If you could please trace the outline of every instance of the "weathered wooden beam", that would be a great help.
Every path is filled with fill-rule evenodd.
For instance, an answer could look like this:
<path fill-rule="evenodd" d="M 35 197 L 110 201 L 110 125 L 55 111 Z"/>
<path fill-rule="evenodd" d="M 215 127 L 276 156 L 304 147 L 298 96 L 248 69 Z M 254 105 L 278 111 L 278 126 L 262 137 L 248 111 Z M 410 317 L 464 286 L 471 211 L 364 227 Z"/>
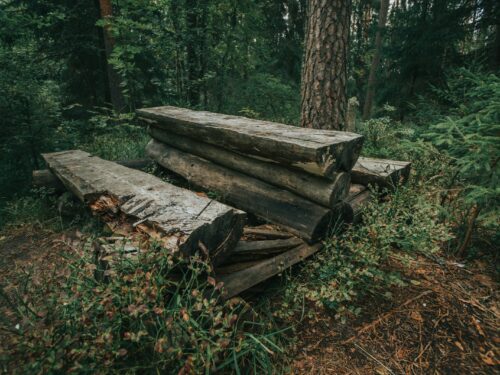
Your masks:
<path fill-rule="evenodd" d="M 354 133 L 296 127 L 282 124 L 222 114 L 166 106 L 161 107 L 141 109 L 137 111 L 140 119 L 147 123 L 171 132 L 242 153 L 257 156 L 301 169 L 318 175 L 328 177 L 335 176 L 338 170 L 350 171 L 359 156 L 363 141 L 363 136 Z"/>
<path fill-rule="evenodd" d="M 225 298 L 230 298 L 255 285 L 273 276 L 282 272 L 286 269 L 310 256 L 320 250 L 323 245 L 321 244 L 309 245 L 305 244 L 298 247 L 271 258 L 267 259 L 255 264 L 251 264 L 246 268 L 236 272 L 224 275 L 216 276 L 217 282 L 223 282 L 223 294 Z"/>
<path fill-rule="evenodd" d="M 236 272 L 244 270 L 261 262 L 262 262 L 262 259 L 252 259 L 254 260 L 240 261 L 233 263 L 224 264 L 219 266 L 215 268 L 215 272 L 217 276 L 227 275 L 232 274 Z"/>
<path fill-rule="evenodd" d="M 270 254 L 278 252 L 282 252 L 284 249 L 288 249 L 299 245 L 304 243 L 301 239 L 294 237 L 286 239 L 269 240 L 255 241 L 239 241 L 236 246 L 231 255 L 234 256 L 234 255 L 263 254 Z"/>
<path fill-rule="evenodd" d="M 32 173 L 32 185 L 39 188 L 43 187 L 55 190 L 57 192 L 61 192 L 65 190 L 64 186 L 58 178 L 48 169 L 42 170 L 34 170 Z M 131 168 L 136 169 L 143 169 L 154 164 L 150 159 L 145 158 L 143 159 L 119 160 L 115 163 Z"/>
<path fill-rule="evenodd" d="M 244 235 L 255 238 L 264 239 L 284 239 L 292 237 L 291 233 L 285 231 L 281 231 L 276 228 L 272 229 L 265 226 L 258 227 L 244 227 Z"/>
<path fill-rule="evenodd" d="M 350 223 L 356 223 L 360 221 L 362 212 L 366 205 L 374 199 L 372 192 L 365 186 L 358 184 L 352 184 L 349 193 L 348 197 L 344 200 L 344 204 L 341 208 L 343 217 L 345 222 Z"/>
<path fill-rule="evenodd" d="M 351 178 L 353 183 L 368 186 L 369 184 L 373 185 L 377 185 L 384 188 L 393 188 L 399 184 L 407 181 L 409 177 L 411 166 L 410 162 L 390 160 L 386 159 L 377 159 L 373 158 L 359 157 L 351 172 Z"/>
<path fill-rule="evenodd" d="M 331 213 L 329 209 L 318 205 L 292 193 L 254 178 L 218 165 L 212 162 L 194 155 L 181 151 L 152 139 L 146 147 L 147 154 L 165 168 L 179 174 L 195 185 L 220 193 L 223 199 L 236 207 L 256 215 L 284 227 L 289 231 L 308 241 L 313 241 L 323 237 L 330 223 Z"/>
<path fill-rule="evenodd" d="M 152 127 L 148 130 L 152 137 L 175 148 L 201 157 L 231 169 L 238 171 L 274 185 L 279 186 L 326 207 L 332 207 L 347 196 L 350 183 L 350 174 L 346 172 L 341 172 L 331 175 L 329 179 L 310 174 L 298 169 L 290 168 L 277 163 L 263 161 L 236 153 L 207 143 L 199 142 L 190 138 L 170 133 L 158 128 Z"/>
<path fill-rule="evenodd" d="M 227 253 L 232 250 L 241 236 L 246 216 L 245 213 L 206 197 L 199 196 L 188 190 L 177 187 L 147 173 L 125 167 L 116 163 L 104 160 L 79 150 L 43 154 L 43 156 L 50 170 L 61 180 L 64 185 L 82 201 L 90 205 L 91 209 L 105 220 L 119 223 L 126 222 L 127 227 L 149 235 L 157 240 L 168 249 L 190 255 L 199 249 L 202 243 L 209 253 L 213 262 L 216 264 L 223 260 Z"/>

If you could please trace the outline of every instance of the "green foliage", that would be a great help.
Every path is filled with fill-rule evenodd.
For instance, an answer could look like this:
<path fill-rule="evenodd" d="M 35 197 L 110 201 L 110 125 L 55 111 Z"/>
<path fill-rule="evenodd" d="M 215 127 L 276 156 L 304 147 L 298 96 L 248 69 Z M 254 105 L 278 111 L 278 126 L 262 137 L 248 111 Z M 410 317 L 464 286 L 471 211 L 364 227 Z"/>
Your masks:
<path fill-rule="evenodd" d="M 383 292 L 390 285 L 404 285 L 408 281 L 403 279 L 388 266 L 389 258 L 403 260 L 419 255 L 429 255 L 438 251 L 441 244 L 451 238 L 449 227 L 439 222 L 439 210 L 435 203 L 430 200 L 426 192 L 407 188 L 402 188 L 386 197 L 384 204 L 372 202 L 364 210 L 362 225 L 351 227 L 347 230 L 333 236 L 325 242 L 326 248 L 315 256 L 313 260 L 307 263 L 297 279 L 292 281 L 286 291 L 287 303 L 283 305 L 282 316 L 299 311 L 304 299 L 320 306 L 332 309 L 338 318 L 344 321 L 350 316 L 358 314 L 361 310 L 360 306 L 361 298 L 369 293 L 390 297 Z"/>
<path fill-rule="evenodd" d="M 58 372 L 95 373 L 135 372 L 146 373 L 166 372 L 171 373 L 211 373 L 217 371 L 272 373 L 280 363 L 272 364 L 271 357 L 282 352 L 276 332 L 250 320 L 252 313 L 247 305 L 240 300 L 221 301 L 212 278 L 207 277 L 210 267 L 196 257 L 186 260 L 177 259 L 167 250 L 153 247 L 141 253 L 136 260 L 126 257 L 122 251 L 113 262 L 112 271 L 106 271 L 106 282 L 94 277 L 104 271 L 96 267 L 90 241 L 74 259 L 68 259 L 70 274 L 42 288 L 29 278 L 23 282 L 24 290 L 14 296 L 25 299 L 23 304 L 2 293 L 11 305 L 17 305 L 17 321 L 18 333 L 16 353 L 11 353 L 11 359 L 23 356 L 23 363 L 10 363 L 11 368 L 26 373 L 51 373 Z"/>
<path fill-rule="evenodd" d="M 440 95 L 448 100 L 452 106 L 450 110 L 450 115 L 430 127 L 426 135 L 443 152 L 451 158 L 451 166 L 456 170 L 458 181 L 462 181 L 464 185 L 463 196 L 467 202 L 481 206 L 482 208 L 497 209 L 500 197 L 499 177 L 500 173 L 500 113 L 500 79 L 497 75 L 489 74 L 478 74 L 462 68 L 449 80 L 449 89 L 439 91 Z"/>

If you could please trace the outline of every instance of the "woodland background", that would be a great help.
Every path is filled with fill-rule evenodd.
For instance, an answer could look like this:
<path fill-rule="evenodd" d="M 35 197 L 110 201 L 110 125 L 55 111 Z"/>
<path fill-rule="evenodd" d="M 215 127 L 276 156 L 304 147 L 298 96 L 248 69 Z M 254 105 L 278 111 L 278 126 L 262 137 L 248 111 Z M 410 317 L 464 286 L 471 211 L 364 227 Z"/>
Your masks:
<path fill-rule="evenodd" d="M 388 266 L 395 258 L 407 266 L 417 255 L 430 259 L 449 256 L 460 261 L 482 261 L 479 271 L 497 275 L 499 233 L 498 226 L 500 135 L 500 3 L 493 0 L 353 0 L 350 18 L 347 95 L 349 99 L 348 122 L 366 137 L 363 155 L 413 161 L 413 176 L 408 186 L 400 189 L 383 205 L 374 205 L 362 224 L 327 240 L 327 250 L 279 287 L 280 307 L 265 299 L 250 327 L 226 325 L 201 350 L 188 339 L 180 338 L 173 353 L 158 349 L 158 338 L 165 325 L 144 333 L 140 319 L 131 324 L 136 330 L 132 340 L 106 336 L 120 325 L 113 314 L 101 325 L 87 326 L 96 303 L 104 302 L 92 291 L 101 286 L 84 283 L 83 269 L 74 268 L 63 288 L 79 288 L 81 299 L 65 305 L 54 303 L 43 310 L 53 311 L 54 320 L 18 339 L 2 358 L 12 360 L 21 348 L 31 354 L 24 370 L 77 369 L 103 365 L 105 369 L 151 370 L 188 367 L 277 372 L 281 361 L 275 357 L 285 355 L 282 327 L 304 317 L 304 304 L 314 306 L 340 322 L 350 322 L 361 315 L 366 298 L 392 300 L 385 288 L 413 285 L 403 273 Z M 110 1 L 40 0 L 0 0 L 0 229 L 0 242 L 20 227 L 52 236 L 76 228 L 84 233 L 94 233 L 97 225 L 69 198 L 57 198 L 43 190 L 30 189 L 31 170 L 44 168 L 40 153 L 80 147 L 110 160 L 142 157 L 148 137 L 135 120 L 134 109 L 168 104 L 300 125 L 301 78 L 306 10 L 306 0 L 116 0 Z M 215 305 L 212 311 L 191 328 L 205 339 L 214 333 L 214 316 L 230 316 L 237 308 Z M 178 313 L 180 328 L 198 301 L 192 292 L 180 292 L 175 306 L 161 306 Z M 20 303 L 22 319 L 40 321 L 28 311 L 45 299 L 35 283 L 26 281 L 20 301 L 32 291 L 33 304 Z M 53 334 L 50 346 L 35 345 L 48 330 Z M 457 369 L 459 364 L 450 353 L 449 361 L 439 368 Z M 66 326 L 62 317 L 71 316 L 83 326 Z M 86 330 L 92 339 L 69 337 Z M 478 357 L 489 372 L 491 360 Z M 77 358 L 76 363 L 67 363 L 69 351 Z M 144 272 L 158 263 L 144 261 Z M 89 350 L 97 342 L 107 350 Z M 466 361 L 464 371 L 479 366 Z M 372 107 L 365 105 L 369 94 L 373 97 Z M 60 288 L 47 295 L 60 296 Z M 84 320 L 79 313 L 90 311 Z"/>

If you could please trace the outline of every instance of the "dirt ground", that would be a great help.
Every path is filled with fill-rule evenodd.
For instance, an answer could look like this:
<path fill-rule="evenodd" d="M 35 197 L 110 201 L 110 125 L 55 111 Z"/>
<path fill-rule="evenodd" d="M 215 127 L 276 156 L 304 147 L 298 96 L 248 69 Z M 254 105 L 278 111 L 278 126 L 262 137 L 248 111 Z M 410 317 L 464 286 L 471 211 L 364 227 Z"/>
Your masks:
<path fill-rule="evenodd" d="M 392 302 L 373 297 L 362 302 L 364 315 L 343 325 L 334 319 L 327 311 L 315 310 L 315 318 L 301 322 L 296 330 L 298 334 L 292 369 L 293 374 L 489 374 L 500 373 L 500 356 L 498 280 L 494 279 L 493 265 L 478 261 L 467 264 L 460 264 L 453 260 L 432 260 L 421 258 L 412 263 L 409 271 L 404 271 L 407 277 L 414 280 L 407 288 L 394 288 Z M 31 265 L 38 264 L 37 270 L 53 270 L 55 264 L 60 276 L 64 271 L 64 252 L 71 251 L 71 241 L 78 233 L 55 233 L 25 226 L 0 235 L 0 284 L 8 294 L 7 280 L 15 284 L 20 272 L 30 272 Z M 40 285 L 58 275 L 42 273 L 36 276 Z M 5 346 L 8 333 L 0 331 L 0 340 Z M 4 314 L 7 310 L 3 298 L 0 302 L 0 314 Z M 396 260 L 390 266 L 404 270 Z"/>
<path fill-rule="evenodd" d="M 341 325 L 324 312 L 318 311 L 314 320 L 303 322 L 297 331 L 301 333 L 293 371 L 298 374 L 487 374 L 500 373 L 500 339 L 498 332 L 500 314 L 498 294 L 498 284 L 487 272 L 491 266 L 479 261 L 465 265 L 449 260 L 438 262 L 422 258 L 412 263 L 410 269 L 404 273 L 415 281 L 407 287 L 392 290 L 393 296 L 392 303 L 370 298 L 362 304 L 366 312 L 355 324 L 349 323 Z M 402 269 L 398 263 L 390 266 Z"/>

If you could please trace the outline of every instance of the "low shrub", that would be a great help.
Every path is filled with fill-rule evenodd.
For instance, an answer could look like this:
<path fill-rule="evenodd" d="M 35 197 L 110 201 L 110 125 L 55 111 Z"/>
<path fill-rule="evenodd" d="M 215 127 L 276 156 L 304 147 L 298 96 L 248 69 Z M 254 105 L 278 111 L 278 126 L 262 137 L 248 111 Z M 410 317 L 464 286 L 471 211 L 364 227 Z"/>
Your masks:
<path fill-rule="evenodd" d="M 385 294 L 384 290 L 391 285 L 405 285 L 405 280 L 391 268 L 387 266 L 389 258 L 395 258 L 403 261 L 418 254 L 428 255 L 438 251 L 441 244 L 451 238 L 449 228 L 444 224 L 439 222 L 439 210 L 434 202 L 436 198 L 409 188 L 401 188 L 393 194 L 385 197 L 385 203 L 373 202 L 367 206 L 363 214 L 363 225 L 351 226 L 346 230 L 333 236 L 325 242 L 325 249 L 317 254 L 312 261 L 307 262 L 297 278 L 290 282 L 286 290 L 286 301 L 280 314 L 285 317 L 301 309 L 304 299 L 320 306 L 332 309 L 338 318 L 344 321 L 351 315 L 361 312 L 359 301 L 361 297 L 370 294 Z"/>
<path fill-rule="evenodd" d="M 129 373 L 172 373 L 177 374 L 222 372 L 241 373 L 275 373 L 279 364 L 276 357 L 282 350 L 278 340 L 279 332 L 254 321 L 259 318 L 252 309 L 240 299 L 222 300 L 214 280 L 209 275 L 210 267 L 197 256 L 188 260 L 177 259 L 166 249 L 153 246 L 135 259 L 121 255 L 115 259 L 106 281 L 95 277 L 97 269 L 88 242 L 76 258 L 68 260 L 69 273 L 48 290 L 26 281 L 24 292 L 18 296 L 22 301 L 8 301 L 11 306 L 19 306 L 16 316 L 18 320 L 5 329 L 17 329 L 15 353 L 9 353 L 5 359 L 14 360 L 6 367 L 24 373 L 53 373 L 57 372 L 100 373 L 124 372 Z"/>

